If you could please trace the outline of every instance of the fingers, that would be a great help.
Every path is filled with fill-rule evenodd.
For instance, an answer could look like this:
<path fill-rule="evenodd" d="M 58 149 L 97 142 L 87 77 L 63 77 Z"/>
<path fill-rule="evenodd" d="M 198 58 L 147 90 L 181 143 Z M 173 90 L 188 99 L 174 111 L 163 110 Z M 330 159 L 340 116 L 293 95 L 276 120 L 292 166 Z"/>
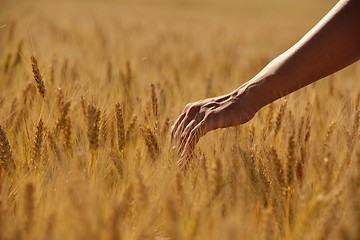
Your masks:
<path fill-rule="evenodd" d="M 195 117 L 194 119 L 190 121 L 188 125 L 185 127 L 180 136 L 180 146 L 184 146 L 189 135 L 192 129 L 197 125 L 204 119 L 205 113 L 203 112 L 199 112 Z"/>
<path fill-rule="evenodd" d="M 216 129 L 218 125 L 217 123 L 218 118 L 215 110 L 219 103 L 205 102 L 200 103 L 198 102 L 190 105 L 179 117 L 176 121 L 172 128 L 172 144 L 178 145 L 178 152 L 180 159 L 178 163 L 181 168 L 183 168 L 191 157 L 195 147 L 201 137 L 205 135 L 208 131 Z"/>
<path fill-rule="evenodd" d="M 180 141 L 180 137 L 183 131 L 186 127 L 189 122 L 191 121 L 191 118 L 187 113 L 179 125 L 174 135 L 174 140 L 176 141 Z"/>
<path fill-rule="evenodd" d="M 175 141 L 179 141 L 182 139 L 180 138 L 185 129 L 191 121 L 195 119 L 199 112 L 200 108 L 199 106 L 193 105 L 189 107 L 185 107 L 185 112 L 183 112 L 175 123 L 173 128 L 172 131 L 172 141 L 174 145 Z"/>
<path fill-rule="evenodd" d="M 186 113 L 182 113 L 175 122 L 174 124 L 171 128 L 171 140 L 172 144 L 176 144 L 174 142 L 175 138 L 175 134 L 177 131 L 180 124 L 185 117 Z"/>
<path fill-rule="evenodd" d="M 186 158 L 190 157 L 193 152 L 196 145 L 201 137 L 207 132 L 206 130 L 208 123 L 207 124 L 205 119 L 204 119 L 193 128 L 188 135 L 188 136 L 184 141 L 183 147 L 181 148 L 181 152 L 180 157 L 182 158 Z"/>
<path fill-rule="evenodd" d="M 191 130 L 200 122 L 195 119 L 193 119 L 186 127 L 182 133 L 180 137 L 180 149 L 185 145 L 186 141 L 185 141 L 188 137 L 191 131 Z"/>
<path fill-rule="evenodd" d="M 193 155 L 192 155 L 196 144 L 199 140 L 205 133 L 204 129 L 203 131 L 204 122 L 203 120 L 202 122 L 197 124 L 190 132 L 187 138 L 183 140 L 185 141 L 182 145 L 179 150 L 179 155 L 180 157 L 177 163 L 180 168 L 180 169 L 184 170 L 188 165 L 187 163 L 192 159 Z M 193 124 L 195 123 L 190 123 Z"/>

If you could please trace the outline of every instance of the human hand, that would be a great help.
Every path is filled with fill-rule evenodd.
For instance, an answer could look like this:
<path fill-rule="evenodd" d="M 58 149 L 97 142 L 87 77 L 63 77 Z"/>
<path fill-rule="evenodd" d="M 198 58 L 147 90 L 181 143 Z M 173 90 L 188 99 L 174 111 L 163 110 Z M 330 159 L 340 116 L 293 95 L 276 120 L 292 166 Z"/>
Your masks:
<path fill-rule="evenodd" d="M 180 159 L 189 158 L 192 154 L 195 147 L 200 138 L 210 131 L 220 128 L 224 128 L 237 125 L 242 124 L 250 120 L 254 116 L 257 111 L 257 108 L 251 104 L 245 90 L 241 89 L 223 96 L 202 100 L 187 104 L 182 112 L 175 122 L 171 129 L 171 137 L 173 145 L 177 146 Z"/>

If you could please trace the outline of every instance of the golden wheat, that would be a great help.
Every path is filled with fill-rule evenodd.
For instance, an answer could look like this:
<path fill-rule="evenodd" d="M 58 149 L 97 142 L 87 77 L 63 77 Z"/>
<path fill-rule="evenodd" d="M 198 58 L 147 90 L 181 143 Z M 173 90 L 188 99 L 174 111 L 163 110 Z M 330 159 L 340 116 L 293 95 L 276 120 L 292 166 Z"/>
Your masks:
<path fill-rule="evenodd" d="M 43 79 L 41 74 L 39 70 L 38 64 L 36 58 L 33 56 L 31 56 L 32 69 L 35 81 L 36 81 L 37 87 L 39 94 L 43 97 L 41 98 L 45 98 L 45 87 Z"/>
<path fill-rule="evenodd" d="M 179 157 L 170 145 L 170 128 L 187 102 L 220 95 L 233 90 L 252 77 L 276 55 L 291 45 L 331 6 L 330 2 L 272 2 L 226 0 L 221 2 L 190 0 L 185 3 L 158 1 L 155 5 L 144 0 L 111 3 L 95 0 L 85 5 L 79 2 L 33 2 L 31 12 L 23 1 L 9 1 L 3 4 L 0 19 L 7 27 L 0 27 L 0 239 L 222 239 L 359 239 L 360 185 L 359 105 L 360 89 L 356 81 L 359 77 L 359 66 L 355 65 L 331 77 L 274 102 L 260 110 L 249 123 L 232 128 L 213 131 L 201 138 L 192 156 L 178 168 Z M 283 32 L 281 39 L 270 32 Z M 261 4 L 267 13 L 259 14 Z"/>
<path fill-rule="evenodd" d="M 40 119 L 36 127 L 36 131 L 32 149 L 31 162 L 29 163 L 29 167 L 32 169 L 36 170 L 37 169 L 43 165 L 43 158 L 42 154 L 44 138 L 45 128 L 43 121 Z"/>
<path fill-rule="evenodd" d="M 117 103 L 115 107 L 116 113 L 117 132 L 118 138 L 118 148 L 120 152 L 123 152 L 125 144 L 126 137 L 125 132 L 124 120 L 123 113 L 123 109 L 120 104 L 121 103 Z"/>
<path fill-rule="evenodd" d="M 11 148 L 5 132 L 1 125 L 0 126 L 0 164 L 1 168 L 10 173 L 15 170 L 15 163 L 13 157 Z"/>

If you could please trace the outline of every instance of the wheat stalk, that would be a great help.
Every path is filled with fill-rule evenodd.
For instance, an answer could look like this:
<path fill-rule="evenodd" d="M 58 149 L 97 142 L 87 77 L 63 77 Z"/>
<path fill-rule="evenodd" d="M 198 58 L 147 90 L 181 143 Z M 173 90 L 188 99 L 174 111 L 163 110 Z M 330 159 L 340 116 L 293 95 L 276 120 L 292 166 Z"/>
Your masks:
<path fill-rule="evenodd" d="M 11 53 L 8 53 L 6 56 L 4 63 L 4 68 L 3 70 L 5 74 L 9 72 L 11 59 L 12 57 Z"/>
<path fill-rule="evenodd" d="M 55 139 L 52 133 L 50 132 L 48 132 L 48 142 L 51 149 L 55 155 L 56 159 L 60 162 L 62 161 L 61 151 L 60 150 L 56 142 L 55 143 Z"/>
<path fill-rule="evenodd" d="M 222 187 L 222 166 L 220 161 L 217 157 L 211 169 L 210 168 L 209 179 L 210 190 L 212 198 L 211 200 L 219 195 L 220 192 Z"/>
<path fill-rule="evenodd" d="M 129 89 L 131 86 L 131 84 L 133 77 L 130 61 L 128 59 L 126 62 L 126 80 L 125 78 L 126 82 L 126 89 Z"/>
<path fill-rule="evenodd" d="M 161 135 L 164 139 L 168 133 L 168 132 L 170 128 L 170 118 L 168 117 L 167 116 L 163 124 L 161 132 Z"/>
<path fill-rule="evenodd" d="M 54 233 L 56 224 L 56 212 L 52 212 L 47 219 L 46 229 L 45 230 L 44 239 L 52 239 L 54 237 Z"/>
<path fill-rule="evenodd" d="M 4 101 L 4 97 L 0 97 L 0 111 L 2 107 L 3 107 L 5 99 Z"/>
<path fill-rule="evenodd" d="M 64 107 L 65 103 L 64 94 L 62 88 L 58 88 L 57 91 L 57 98 L 56 100 L 58 101 L 56 101 L 58 109 L 60 109 L 60 111 L 61 113 L 61 109 Z"/>
<path fill-rule="evenodd" d="M 57 64 L 56 60 L 53 60 L 50 67 L 50 80 L 51 84 L 54 84 L 55 82 L 55 72 L 56 64 Z"/>
<path fill-rule="evenodd" d="M 295 140 L 294 133 L 291 133 L 288 140 L 287 157 L 287 164 L 286 181 L 288 186 L 292 186 L 293 185 L 294 175 L 294 165 L 296 164 L 295 151 Z"/>
<path fill-rule="evenodd" d="M 36 127 L 36 130 L 35 137 L 32 149 L 31 165 L 33 169 L 37 169 L 42 162 L 42 153 L 43 143 L 43 139 L 45 128 L 45 126 L 42 120 L 43 119 L 40 119 Z"/>
<path fill-rule="evenodd" d="M 152 160 L 155 160 L 159 153 L 159 147 L 158 142 L 156 138 L 154 133 L 152 132 L 150 128 L 143 125 L 141 125 L 140 128 L 142 134 L 144 139 L 149 153 Z"/>
<path fill-rule="evenodd" d="M 137 116 L 134 116 L 131 121 L 126 131 L 125 137 L 126 135 L 126 141 L 128 141 L 135 136 L 136 136 L 137 131 L 137 127 L 138 121 Z"/>
<path fill-rule="evenodd" d="M 17 45 L 17 53 L 14 60 L 12 65 L 12 69 L 14 69 L 21 61 L 22 54 L 24 42 L 22 41 L 24 40 L 20 40 Z"/>
<path fill-rule="evenodd" d="M 328 151 L 329 143 L 331 139 L 334 129 L 335 125 L 335 122 L 331 122 L 331 123 L 328 128 L 324 138 L 323 147 L 323 156 L 326 157 L 328 156 Z"/>
<path fill-rule="evenodd" d="M 111 232 L 110 239 L 113 240 L 117 240 L 121 239 L 120 235 L 119 226 L 120 226 L 119 221 L 121 209 L 121 206 L 116 206 L 112 213 L 110 221 L 110 234 Z"/>
<path fill-rule="evenodd" d="M 35 187 L 33 183 L 28 183 L 25 185 L 24 200 L 24 205 L 25 221 L 24 225 L 26 233 L 29 234 L 30 234 L 33 228 L 35 218 L 34 217 L 34 209 L 35 207 L 34 200 L 35 202 L 34 197 Z"/>
<path fill-rule="evenodd" d="M 165 204 L 166 211 L 167 213 L 167 217 L 169 221 L 167 223 L 169 236 L 171 240 L 172 239 L 177 240 L 182 239 L 180 235 L 179 226 L 179 221 L 178 210 L 176 209 L 176 205 L 172 198 L 167 198 Z"/>
<path fill-rule="evenodd" d="M 86 119 L 87 117 L 87 111 L 88 111 L 87 107 L 88 105 L 83 96 L 81 96 L 81 107 L 84 115 Z"/>
<path fill-rule="evenodd" d="M 107 66 L 107 79 L 109 83 L 112 82 L 113 76 L 113 67 L 111 61 L 108 61 Z"/>
<path fill-rule="evenodd" d="M 123 153 L 125 144 L 126 138 L 125 133 L 124 118 L 123 109 L 119 102 L 117 103 L 115 107 L 116 113 L 116 117 L 118 141 L 118 148 L 121 153 L 122 151 Z"/>
<path fill-rule="evenodd" d="M 276 149 L 272 146 L 270 149 L 270 152 L 269 152 L 272 163 L 274 167 L 276 177 L 277 181 L 281 187 L 285 187 L 286 183 L 285 184 L 285 179 L 283 167 L 281 161 L 278 156 Z"/>
<path fill-rule="evenodd" d="M 249 142 L 249 146 L 252 147 L 254 146 L 255 134 L 255 129 L 253 125 L 250 125 L 248 129 L 248 136 Z"/>
<path fill-rule="evenodd" d="M 64 130 L 66 128 L 67 122 L 69 118 L 68 116 L 70 109 L 71 103 L 69 102 L 65 103 L 67 104 L 62 104 L 62 106 L 60 108 L 60 116 L 56 122 L 55 130 L 54 131 L 55 135 L 59 135 L 58 134 L 60 130 Z"/>
<path fill-rule="evenodd" d="M 108 127 L 109 121 L 108 114 L 105 112 L 104 111 L 101 117 L 102 121 L 101 122 L 100 131 L 100 135 L 101 143 L 102 141 L 105 145 L 108 138 Z"/>
<path fill-rule="evenodd" d="M 65 58 L 63 63 L 61 67 L 61 79 L 62 81 L 66 80 L 68 71 L 68 60 L 69 59 Z"/>
<path fill-rule="evenodd" d="M 34 78 L 36 82 L 38 91 L 44 100 L 46 91 L 44 82 L 41 74 L 39 70 L 38 64 L 36 58 L 33 56 L 31 56 L 32 71 L 33 71 Z"/>
<path fill-rule="evenodd" d="M 100 121 L 101 111 L 94 106 L 93 105 L 89 105 L 87 109 L 88 127 L 88 132 L 87 130 L 88 135 L 89 145 L 91 151 L 97 151 L 99 147 L 99 139 L 100 125 Z"/>
<path fill-rule="evenodd" d="M 36 92 L 36 88 L 34 84 L 33 83 L 29 83 L 23 92 L 22 96 L 24 105 L 26 105 L 27 104 L 29 108 L 30 108 L 34 99 Z"/>
<path fill-rule="evenodd" d="M 144 183 L 142 174 L 138 172 L 136 176 L 135 183 L 135 191 L 134 193 L 137 207 L 139 212 L 144 210 L 148 205 L 148 190 Z"/>
<path fill-rule="evenodd" d="M 276 136 L 278 134 L 283 118 L 287 104 L 287 100 L 285 99 L 280 107 L 279 111 L 276 117 L 274 131 L 274 136 Z"/>
<path fill-rule="evenodd" d="M 156 88 L 154 84 L 152 82 L 151 84 L 151 99 L 152 107 L 152 111 L 155 121 L 155 130 L 159 129 L 158 128 L 158 113 L 159 115 L 158 108 L 158 99 L 156 91 Z"/>
<path fill-rule="evenodd" d="M 10 145 L 5 131 L 0 124 L 0 166 L 7 172 L 11 172 L 15 170 L 15 164 Z"/>
<path fill-rule="evenodd" d="M 111 151 L 109 157 L 110 155 L 110 159 L 113 163 L 116 168 L 119 175 L 122 180 L 124 176 L 124 165 L 122 157 L 120 155 L 113 151 Z"/>
<path fill-rule="evenodd" d="M 263 224 L 263 239 L 266 240 L 270 240 L 274 239 L 274 221 L 271 214 L 272 210 L 272 209 L 269 208 L 265 210 Z"/>

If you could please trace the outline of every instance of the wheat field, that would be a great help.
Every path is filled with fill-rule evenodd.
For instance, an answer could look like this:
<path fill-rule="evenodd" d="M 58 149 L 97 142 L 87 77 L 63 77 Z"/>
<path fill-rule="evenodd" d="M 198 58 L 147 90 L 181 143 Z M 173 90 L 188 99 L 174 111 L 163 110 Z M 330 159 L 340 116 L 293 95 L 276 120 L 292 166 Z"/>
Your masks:
<path fill-rule="evenodd" d="M 286 1 L 184 0 L 142 0 L 40 1 L 2 0 L 0 11 L 0 239 L 252 239 L 360 239 L 360 146 L 358 141 L 360 126 L 360 86 L 360 65 L 356 64 L 265 107 L 247 124 L 211 132 L 201 139 L 186 170 L 180 170 L 177 165 L 178 157 L 170 142 L 170 127 L 188 102 L 227 93 L 251 78 L 270 61 L 293 44 L 315 24 L 334 5 L 335 1 Z"/>

